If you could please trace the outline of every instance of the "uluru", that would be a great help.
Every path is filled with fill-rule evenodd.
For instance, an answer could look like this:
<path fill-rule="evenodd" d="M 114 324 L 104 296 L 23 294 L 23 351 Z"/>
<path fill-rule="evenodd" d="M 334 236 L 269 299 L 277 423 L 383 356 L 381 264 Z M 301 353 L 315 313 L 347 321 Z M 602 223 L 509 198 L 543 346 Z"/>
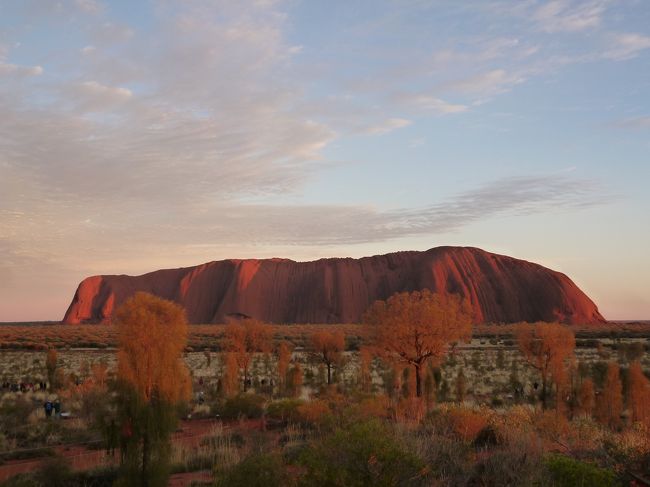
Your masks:
<path fill-rule="evenodd" d="M 440 293 L 457 293 L 468 299 L 473 309 L 476 323 L 501 323 L 547 321 L 557 321 L 569 324 L 597 323 L 605 321 L 593 301 L 565 275 L 537 264 L 471 247 L 438 247 L 425 251 L 406 251 L 361 258 L 329 258 L 306 262 L 298 262 L 287 259 L 234 259 L 215 261 L 192 267 L 160 270 L 138 276 L 108 275 L 88 277 L 80 283 L 62 322 L 72 324 L 109 321 L 115 308 L 136 292 L 143 291 L 177 302 L 185 308 L 190 323 L 220 323 L 233 316 L 250 317 L 272 323 L 357 323 L 371 302 L 385 299 L 397 292 L 425 289 Z"/>

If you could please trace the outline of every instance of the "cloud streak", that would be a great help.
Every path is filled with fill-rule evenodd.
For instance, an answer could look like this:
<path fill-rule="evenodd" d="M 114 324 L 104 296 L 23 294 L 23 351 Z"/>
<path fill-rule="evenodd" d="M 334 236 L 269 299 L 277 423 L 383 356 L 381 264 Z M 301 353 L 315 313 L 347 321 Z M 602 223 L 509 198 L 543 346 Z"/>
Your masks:
<path fill-rule="evenodd" d="M 402 128 L 406 127 L 412 124 L 411 120 L 400 118 L 390 118 L 379 124 L 368 127 L 361 132 L 366 135 L 379 135 L 383 134 Z"/>
<path fill-rule="evenodd" d="M 540 29 L 550 33 L 557 32 L 576 32 L 597 27 L 601 24 L 603 15 L 609 2 L 606 0 L 551 0 L 540 5 L 534 12 L 532 17 L 537 23 Z"/>
<path fill-rule="evenodd" d="M 254 229 L 249 236 L 261 244 L 326 245 L 348 245 L 377 242 L 419 235 L 435 235 L 457 231 L 478 221 L 504 215 L 527 215 L 545 212 L 560 208 L 566 211 L 595 207 L 612 201 L 613 195 L 604 195 L 601 186 L 594 181 L 575 179 L 559 175 L 544 176 L 507 178 L 496 180 L 459 194 L 449 199 L 433 205 L 419 208 L 407 208 L 382 211 L 368 207 L 332 206 L 293 207 L 265 205 L 246 205 L 230 206 L 223 212 L 224 224 L 215 228 L 214 238 L 223 239 L 223 243 L 233 243 L 249 228 Z M 201 226 L 200 222 L 193 222 L 192 227 Z"/>
<path fill-rule="evenodd" d="M 646 36 L 636 33 L 624 33 L 620 34 L 612 35 L 612 42 L 613 46 L 602 54 L 604 58 L 620 61 L 634 58 L 635 57 L 645 50 L 650 49 L 650 36 Z"/>
<path fill-rule="evenodd" d="M 614 125 L 621 128 L 632 129 L 650 129 L 650 116 L 639 116 L 625 119 L 620 121 Z"/>
<path fill-rule="evenodd" d="M 43 68 L 40 66 L 24 66 L 8 63 L 4 63 L 0 61 L 0 77 L 5 76 L 16 76 L 20 77 L 25 76 L 40 76 L 43 72 Z"/>

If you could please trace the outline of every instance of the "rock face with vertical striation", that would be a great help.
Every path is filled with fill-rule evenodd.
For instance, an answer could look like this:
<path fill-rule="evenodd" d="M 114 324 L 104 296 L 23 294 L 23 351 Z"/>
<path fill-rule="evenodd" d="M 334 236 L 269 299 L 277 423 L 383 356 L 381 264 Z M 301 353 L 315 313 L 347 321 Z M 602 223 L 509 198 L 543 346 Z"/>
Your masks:
<path fill-rule="evenodd" d="M 143 291 L 174 301 L 184 306 L 190 323 L 219 323 L 231 316 L 246 316 L 273 323 L 358 323 L 363 313 L 372 302 L 385 299 L 397 292 L 418 290 L 426 288 L 439 293 L 458 293 L 471 301 L 476 323 L 506 323 L 524 321 L 558 321 L 571 324 L 595 323 L 604 321 L 595 304 L 566 275 L 533 263 L 468 247 L 437 247 L 424 252 L 408 251 L 355 259 L 349 258 L 331 258 L 308 262 L 296 262 L 288 259 L 234 260 L 216 261 L 193 267 L 155 271 L 140 276 L 110 275 L 90 277 L 81 282 L 63 320 L 66 324 L 109 321 L 115 308 L 136 292 Z"/>

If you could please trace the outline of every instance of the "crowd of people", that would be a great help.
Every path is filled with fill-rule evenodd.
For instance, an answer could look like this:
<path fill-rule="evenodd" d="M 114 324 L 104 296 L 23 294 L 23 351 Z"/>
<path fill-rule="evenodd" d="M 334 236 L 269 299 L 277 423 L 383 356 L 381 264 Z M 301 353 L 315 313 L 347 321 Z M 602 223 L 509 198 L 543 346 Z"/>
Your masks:
<path fill-rule="evenodd" d="M 3 392 L 22 392 L 22 393 L 38 391 L 43 391 L 48 389 L 48 384 L 45 382 L 31 383 L 19 382 L 12 382 L 6 381 L 2 383 L 2 388 Z"/>

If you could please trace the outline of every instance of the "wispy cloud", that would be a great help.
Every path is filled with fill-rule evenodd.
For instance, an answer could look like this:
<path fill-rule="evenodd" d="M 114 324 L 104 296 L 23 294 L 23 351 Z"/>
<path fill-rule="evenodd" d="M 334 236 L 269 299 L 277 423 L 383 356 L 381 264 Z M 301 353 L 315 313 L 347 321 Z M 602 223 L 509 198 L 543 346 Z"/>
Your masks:
<path fill-rule="evenodd" d="M 362 133 L 368 135 L 378 135 L 387 133 L 401 128 L 406 127 L 412 124 L 411 120 L 400 118 L 390 118 L 380 123 L 368 127 L 363 130 Z"/>
<path fill-rule="evenodd" d="M 0 76 L 40 76 L 43 72 L 43 68 L 40 66 L 23 66 L 9 63 L 5 63 L 0 60 Z"/>
<path fill-rule="evenodd" d="M 608 0 L 552 0 L 543 3 L 533 12 L 532 17 L 541 29 L 547 32 L 577 32 L 596 27 L 601 24 L 603 15 L 609 2 Z"/>
<path fill-rule="evenodd" d="M 306 205 L 301 206 L 228 204 L 218 211 L 220 218 L 207 220 L 204 216 L 196 215 L 179 224 L 179 230 L 171 235 L 186 235 L 182 229 L 201 229 L 194 237 L 198 243 L 207 241 L 231 244 L 243 240 L 261 245 L 282 245 L 311 246 L 364 244 L 420 235 L 434 235 L 457 231 L 478 221 L 501 215 L 527 215 L 552 211 L 573 211 L 610 203 L 615 196 L 607 193 L 596 181 L 572 178 L 564 174 L 516 177 L 499 179 L 458 194 L 444 201 L 425 207 L 381 210 L 365 206 Z"/>
<path fill-rule="evenodd" d="M 606 58 L 620 61 L 633 58 L 645 50 L 650 49 L 650 36 L 647 36 L 636 33 L 619 33 L 621 34 L 616 34 L 611 37 L 611 47 L 603 53 L 603 57 Z"/>
<path fill-rule="evenodd" d="M 638 116 L 621 120 L 615 123 L 615 126 L 622 128 L 635 129 L 643 129 L 650 128 L 650 116 Z"/>
<path fill-rule="evenodd" d="M 75 4 L 79 7 L 78 8 L 85 12 L 93 14 L 98 14 L 102 12 L 105 8 L 103 4 L 97 0 L 75 0 Z"/>
<path fill-rule="evenodd" d="M 432 112 L 439 114 L 455 114 L 464 112 L 469 108 L 465 105 L 461 104 L 451 103 L 432 95 L 411 93 L 402 93 L 393 95 L 393 99 L 397 102 L 419 110 Z"/>
<path fill-rule="evenodd" d="M 40 92 L 25 93 L 9 86 L 0 87 L 8 96 L 0 96 L 0 129 L 4 135 L 0 140 L 0 162 L 6 162 L 0 182 L 1 193 L 12 175 L 30 181 L 21 193 L 24 200 L 45 191 L 66 201 L 108 201 L 117 194 L 142 201 L 218 199 L 247 194 L 272 194 L 290 189 L 313 172 L 324 146 L 334 137 L 331 130 L 301 111 L 302 98 L 287 65 L 291 55 L 291 46 L 282 36 L 283 17 L 274 5 L 234 5 L 218 14 L 206 3 L 197 1 L 183 4 L 181 12 L 162 16 L 153 27 L 157 45 L 155 51 L 143 51 L 135 39 L 121 37 L 94 43 L 96 51 L 84 73 L 75 79 L 57 77 L 40 87 L 50 103 L 35 106 L 32 101 Z M 98 18 L 99 30 L 116 24 Z M 125 26 L 117 31 L 129 32 Z"/>
<path fill-rule="evenodd" d="M 130 99 L 133 95 L 132 91 L 126 88 L 122 87 L 107 86 L 96 81 L 86 81 L 66 88 L 70 93 L 73 99 L 73 103 L 77 104 L 79 112 L 93 112 L 113 109 L 121 105 Z"/>
<path fill-rule="evenodd" d="M 492 96 L 500 93 L 504 93 L 516 85 L 524 82 L 525 78 L 521 75 L 509 73 L 502 69 L 496 69 L 464 79 L 453 81 L 442 86 L 441 89 L 445 91 L 450 91 L 478 95 L 482 97 L 487 96 Z"/>

